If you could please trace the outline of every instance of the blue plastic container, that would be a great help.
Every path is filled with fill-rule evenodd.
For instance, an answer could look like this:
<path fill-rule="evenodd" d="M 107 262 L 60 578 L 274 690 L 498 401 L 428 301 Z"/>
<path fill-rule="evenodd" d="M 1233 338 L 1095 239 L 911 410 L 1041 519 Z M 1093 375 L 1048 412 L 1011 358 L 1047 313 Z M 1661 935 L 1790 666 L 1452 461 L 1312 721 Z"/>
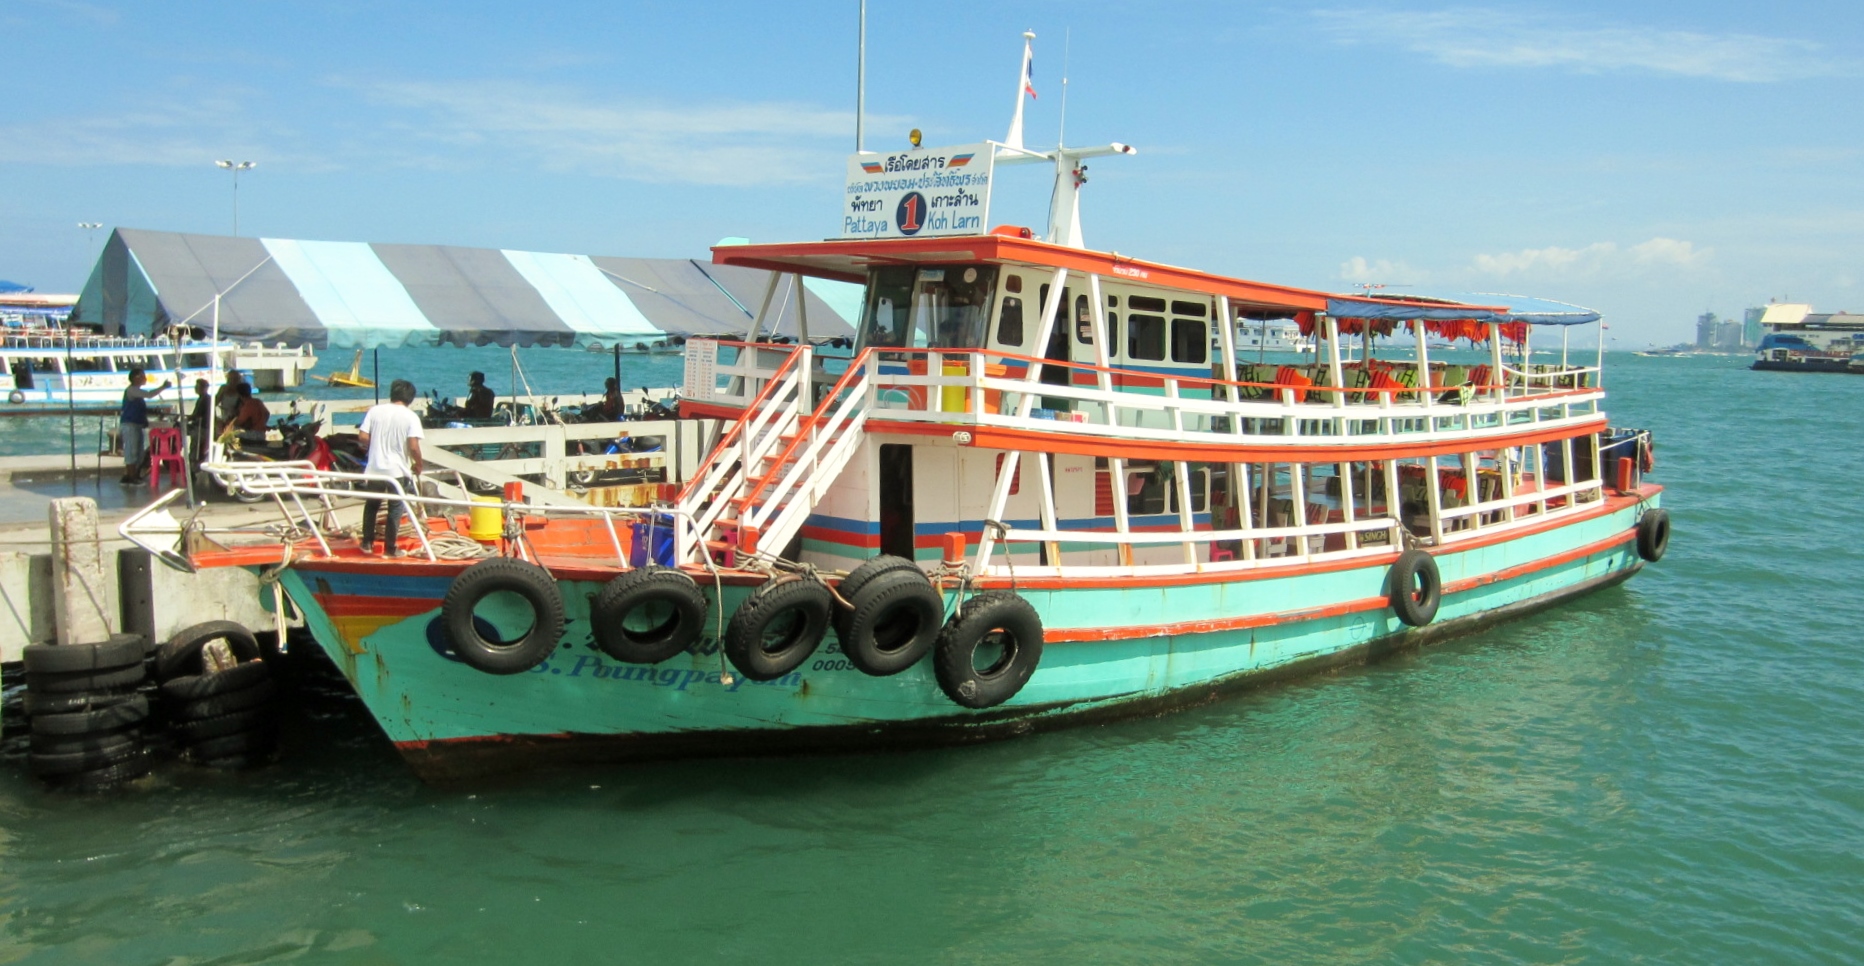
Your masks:
<path fill-rule="evenodd" d="M 673 567 L 675 562 L 674 518 L 670 515 L 656 514 L 649 518 L 632 524 L 632 544 L 629 555 L 630 566 L 638 568 L 650 563 L 665 567 Z"/>

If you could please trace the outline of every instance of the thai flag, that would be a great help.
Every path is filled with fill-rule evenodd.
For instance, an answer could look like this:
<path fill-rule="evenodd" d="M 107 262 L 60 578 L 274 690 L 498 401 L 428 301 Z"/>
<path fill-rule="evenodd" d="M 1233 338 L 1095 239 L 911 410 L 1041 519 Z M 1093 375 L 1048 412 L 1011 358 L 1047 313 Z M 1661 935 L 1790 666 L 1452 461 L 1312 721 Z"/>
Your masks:
<path fill-rule="evenodd" d="M 861 162 L 861 166 L 866 174 L 880 174 L 884 172 L 884 168 L 881 164 L 874 162 Z"/>
<path fill-rule="evenodd" d="M 1028 62 L 1023 79 L 1023 90 L 1033 99 L 1037 99 L 1037 93 L 1032 84 L 1033 70 L 1033 58 L 1031 57 Z"/>

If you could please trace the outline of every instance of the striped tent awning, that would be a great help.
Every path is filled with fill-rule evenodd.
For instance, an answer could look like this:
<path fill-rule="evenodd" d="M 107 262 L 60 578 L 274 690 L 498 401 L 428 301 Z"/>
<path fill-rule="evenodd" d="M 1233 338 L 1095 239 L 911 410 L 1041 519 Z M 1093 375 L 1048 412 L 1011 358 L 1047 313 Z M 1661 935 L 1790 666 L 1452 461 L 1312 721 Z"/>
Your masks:
<path fill-rule="evenodd" d="M 440 246 L 250 238 L 119 229 L 112 233 L 72 315 L 72 321 L 101 327 L 110 334 L 154 334 L 180 323 L 220 330 L 223 337 L 344 348 L 438 344 L 563 345 L 649 342 L 673 336 L 744 335 L 763 300 L 771 273 L 683 259 L 650 259 Z M 796 337 L 804 319 L 813 340 L 848 336 L 861 300 L 860 286 L 808 278 L 797 292 L 795 278 L 780 277 L 763 330 Z"/>

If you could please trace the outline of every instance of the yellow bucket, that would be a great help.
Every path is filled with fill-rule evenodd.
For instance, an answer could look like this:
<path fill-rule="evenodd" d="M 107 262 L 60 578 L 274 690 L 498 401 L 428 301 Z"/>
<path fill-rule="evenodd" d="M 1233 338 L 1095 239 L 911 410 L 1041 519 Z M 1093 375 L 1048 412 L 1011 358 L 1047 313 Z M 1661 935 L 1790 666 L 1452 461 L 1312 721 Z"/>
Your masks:
<path fill-rule="evenodd" d="M 963 413 L 969 410 L 969 389 L 962 386 L 942 386 L 940 411 L 952 413 Z M 968 366 L 962 362 L 958 363 L 945 362 L 942 367 L 942 374 L 946 376 L 963 376 L 968 374 Z"/>
<path fill-rule="evenodd" d="M 503 531 L 502 501 L 497 496 L 476 495 L 472 498 L 476 504 L 470 511 L 468 535 L 474 540 L 484 543 L 496 542 L 501 538 Z"/>

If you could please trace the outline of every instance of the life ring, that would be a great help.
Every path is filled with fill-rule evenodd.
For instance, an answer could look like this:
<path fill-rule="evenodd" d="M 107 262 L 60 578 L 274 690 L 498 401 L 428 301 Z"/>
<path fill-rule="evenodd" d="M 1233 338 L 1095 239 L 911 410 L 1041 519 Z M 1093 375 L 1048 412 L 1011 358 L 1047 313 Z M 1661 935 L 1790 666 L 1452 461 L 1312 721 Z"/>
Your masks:
<path fill-rule="evenodd" d="M 1654 508 L 1641 515 L 1636 528 L 1636 545 L 1639 556 L 1648 562 L 1657 562 L 1665 555 L 1670 536 L 1670 523 L 1667 511 L 1661 508 Z"/>
<path fill-rule="evenodd" d="M 911 571 L 891 570 L 865 581 L 851 600 L 853 606 L 837 624 L 837 633 L 842 651 L 850 663 L 867 674 L 881 676 L 896 674 L 916 664 L 938 639 L 944 614 L 944 597 L 916 567 Z"/>
<path fill-rule="evenodd" d="M 1040 664 L 1044 634 L 1040 616 L 1029 602 L 1014 591 L 1000 590 L 981 593 L 962 604 L 958 612 L 941 632 L 934 653 L 934 667 L 941 690 L 955 703 L 971 709 L 991 708 L 1008 700 L 1020 691 Z M 981 668 L 976 664 L 980 654 L 987 656 L 990 662 Z"/>
<path fill-rule="evenodd" d="M 591 623 L 595 641 L 602 651 L 619 661 L 641 664 L 657 664 L 685 650 L 702 634 L 706 618 L 707 600 L 691 577 L 679 571 L 650 565 L 619 575 L 605 585 L 591 606 Z"/>
<path fill-rule="evenodd" d="M 21 404 L 25 402 L 26 397 L 22 391 L 15 389 L 8 394 L 8 401 L 13 404 Z"/>
<path fill-rule="evenodd" d="M 1389 590 L 1391 605 L 1397 617 L 1406 624 L 1415 627 L 1422 627 L 1434 620 L 1441 601 L 1442 584 L 1439 570 L 1433 558 L 1423 550 L 1412 549 L 1404 552 L 1392 566 L 1389 576 Z"/>
<path fill-rule="evenodd" d="M 442 604 L 441 614 L 454 651 L 465 663 L 483 672 L 502 675 L 522 673 L 542 662 L 555 650 L 564 625 L 563 603 L 555 581 L 543 567 L 524 561 L 502 557 L 483 560 L 462 571 L 453 581 Z M 512 593 L 525 601 L 531 611 L 531 625 L 513 641 L 495 640 L 481 632 L 485 622 L 475 620 L 475 609 L 490 596 L 502 592 Z"/>
<path fill-rule="evenodd" d="M 815 650 L 827 631 L 833 600 L 826 586 L 816 580 L 799 578 L 777 579 L 763 585 L 735 611 L 728 625 L 723 646 L 734 667 L 751 680 L 766 681 L 779 678 L 801 665 Z"/>

